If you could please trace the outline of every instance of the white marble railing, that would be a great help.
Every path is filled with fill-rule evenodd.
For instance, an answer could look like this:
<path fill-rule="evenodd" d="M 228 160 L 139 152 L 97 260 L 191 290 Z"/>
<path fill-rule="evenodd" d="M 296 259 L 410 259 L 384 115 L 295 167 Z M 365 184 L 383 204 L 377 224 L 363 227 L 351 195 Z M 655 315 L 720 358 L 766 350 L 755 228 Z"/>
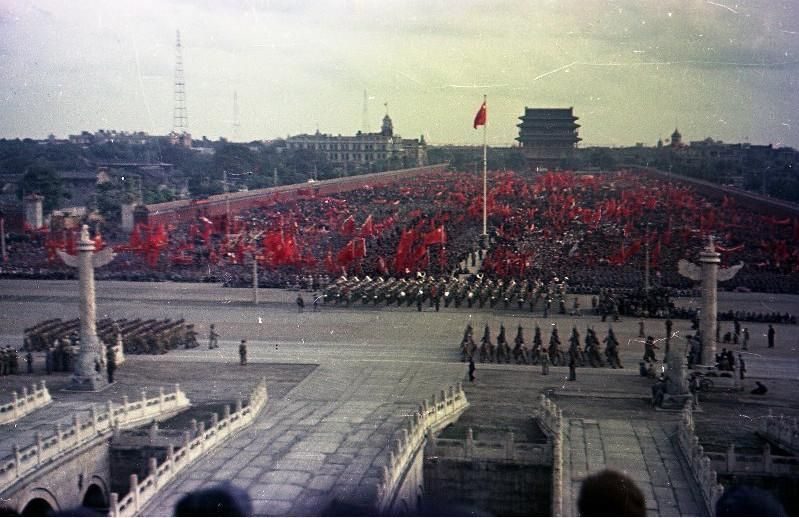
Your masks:
<path fill-rule="evenodd" d="M 40 468 L 106 434 L 110 434 L 114 428 L 124 428 L 152 420 L 159 417 L 173 413 L 189 406 L 190 402 L 177 384 L 173 393 L 165 394 L 163 388 L 159 389 L 159 395 L 148 399 L 144 391 L 140 400 L 129 402 L 127 397 L 123 397 L 123 404 L 115 407 L 109 399 L 104 413 L 99 413 L 96 406 L 92 406 L 89 420 L 82 423 L 77 413 L 73 414 L 72 424 L 65 429 L 58 423 L 54 434 L 44 438 L 38 431 L 33 434 L 34 444 L 21 448 L 15 444 L 13 455 L 0 460 L 0 493 L 19 480 Z"/>
<path fill-rule="evenodd" d="M 711 515 L 715 515 L 715 506 L 724 489 L 722 485 L 718 483 L 717 473 L 712 466 L 712 462 L 701 445 L 695 431 L 691 401 L 687 401 L 683 409 L 678 429 L 678 441 L 681 450 L 701 491 L 707 510 Z"/>
<path fill-rule="evenodd" d="M 552 448 L 552 481 L 553 479 L 551 511 L 553 516 L 563 516 L 563 444 L 564 440 L 563 419 L 563 414 L 559 407 L 544 394 L 540 395 L 540 409 L 538 415 L 539 423 L 542 425 L 550 432 L 553 439 Z"/>
<path fill-rule="evenodd" d="M 40 387 L 33 385 L 30 393 L 26 387 L 22 389 L 22 397 L 16 391 L 12 392 L 12 400 L 8 403 L 0 405 L 0 425 L 14 422 L 18 419 L 28 414 L 37 409 L 47 405 L 52 401 L 50 394 L 46 386 L 45 381 L 41 381 Z"/>
<path fill-rule="evenodd" d="M 726 474 L 753 474 L 786 475 L 799 473 L 799 459 L 793 456 L 781 456 L 772 454 L 770 445 L 766 443 L 761 454 L 745 454 L 737 452 L 733 444 L 730 445 L 726 452 L 705 452 L 711 460 L 713 468 L 718 472 Z"/>
<path fill-rule="evenodd" d="M 448 391 L 441 390 L 440 396 L 434 395 L 431 404 L 427 399 L 409 419 L 407 426 L 400 431 L 400 437 L 395 440 L 389 452 L 388 466 L 383 466 L 381 476 L 377 489 L 377 508 L 380 515 L 389 514 L 395 495 L 399 488 L 407 468 L 413 461 L 419 450 L 423 446 L 426 435 L 432 442 L 434 434 L 459 418 L 462 413 L 469 405 L 463 390 L 462 384 L 458 383 L 457 387 L 450 387 Z"/>
<path fill-rule="evenodd" d="M 760 420 L 759 424 L 758 433 L 765 438 L 794 453 L 799 453 L 799 423 L 795 417 L 774 416 L 770 409 L 768 416 L 764 419 Z"/>
<path fill-rule="evenodd" d="M 176 450 L 170 445 L 167 450 L 167 459 L 158 466 L 155 458 L 149 458 L 149 475 L 139 482 L 137 474 L 130 474 L 130 489 L 128 494 L 120 499 L 117 493 L 112 493 L 110 499 L 109 516 L 134 516 L 139 515 L 143 507 L 162 488 L 171 481 L 184 469 L 204 454 L 222 443 L 239 430 L 250 425 L 267 403 L 268 399 L 266 381 L 264 378 L 255 388 L 246 407 L 242 407 L 241 400 L 237 401 L 235 412 L 231 414 L 227 406 L 222 421 L 214 414 L 209 428 L 205 429 L 205 423 L 200 423 L 196 434 L 193 439 L 189 431 L 184 432 L 183 446 Z"/>
<path fill-rule="evenodd" d="M 552 461 L 552 445 L 521 442 L 517 442 L 512 432 L 507 432 L 503 441 L 486 441 L 473 439 L 473 431 L 469 427 L 466 439 L 446 439 L 436 438 L 431 452 L 433 456 L 451 459 L 459 459 L 470 460 L 475 459 L 491 461 L 505 461 L 530 465 L 543 465 L 550 466 Z"/>

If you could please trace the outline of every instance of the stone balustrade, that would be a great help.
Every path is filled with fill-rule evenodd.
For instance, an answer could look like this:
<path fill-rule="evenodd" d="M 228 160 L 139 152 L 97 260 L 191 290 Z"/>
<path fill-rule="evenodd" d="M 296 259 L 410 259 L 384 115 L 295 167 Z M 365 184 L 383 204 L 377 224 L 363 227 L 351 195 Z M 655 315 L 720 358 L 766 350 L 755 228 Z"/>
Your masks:
<path fill-rule="evenodd" d="M 230 407 L 225 407 L 225 414 L 221 421 L 215 413 L 210 427 L 206 428 L 202 421 L 195 432 L 185 431 L 183 435 L 183 444 L 176 451 L 173 445 L 168 446 L 166 460 L 158 465 L 155 458 L 149 458 L 148 476 L 139 482 L 137 474 L 130 474 L 130 492 L 120 500 L 118 493 L 111 493 L 109 512 L 109 517 L 138 516 L 146 504 L 158 491 L 171 481 L 184 469 L 204 454 L 222 443 L 235 433 L 251 424 L 265 406 L 268 400 L 266 381 L 264 378 L 252 392 L 247 406 L 242 406 L 241 400 L 237 401 L 235 412 L 230 413 Z"/>
<path fill-rule="evenodd" d="M 799 474 L 799 458 L 792 456 L 781 456 L 772 454 L 770 445 L 766 443 L 761 454 L 744 454 L 736 451 L 734 444 L 731 444 L 726 452 L 705 452 L 711 460 L 713 469 L 720 473 L 735 475 L 751 474 L 756 475 L 771 475 L 775 476 Z"/>
<path fill-rule="evenodd" d="M 503 441 L 474 441 L 471 427 L 467 432 L 466 440 L 456 439 L 447 439 L 435 438 L 435 448 L 430 450 L 433 456 L 454 459 L 472 460 L 476 459 L 499 462 L 506 461 L 521 464 L 550 466 L 552 462 L 552 444 L 539 444 L 519 442 L 515 439 L 513 432 L 507 432 Z"/>
<path fill-rule="evenodd" d="M 799 422 L 796 417 L 787 417 L 781 416 L 775 417 L 770 410 L 768 416 L 764 419 L 760 420 L 759 425 L 758 433 L 765 438 L 774 442 L 781 447 L 794 453 L 799 453 Z"/>
<path fill-rule="evenodd" d="M 23 388 L 21 397 L 16 391 L 12 392 L 11 402 L 0 405 L 0 425 L 11 423 L 37 409 L 47 405 L 52 401 L 51 396 L 46 386 L 45 381 L 41 381 L 39 388 L 34 383 L 29 393 L 27 387 Z"/>
<path fill-rule="evenodd" d="M 718 482 L 717 472 L 713 468 L 711 460 L 704 450 L 695 434 L 692 406 L 692 402 L 688 401 L 683 408 L 677 434 L 679 446 L 688 464 L 702 494 L 707 510 L 711 515 L 715 515 L 715 505 L 725 489 Z"/>
<path fill-rule="evenodd" d="M 544 394 L 541 394 L 539 399 L 540 407 L 537 417 L 540 424 L 551 434 L 552 439 L 552 498 L 551 511 L 553 516 L 563 516 L 563 446 L 564 438 L 563 415 L 557 404 L 556 404 Z"/>
<path fill-rule="evenodd" d="M 449 387 L 448 391 L 442 390 L 438 396 L 433 395 L 432 402 L 426 400 L 407 421 L 406 426 L 401 429 L 399 436 L 393 443 L 389 452 L 388 465 L 383 466 L 377 489 L 377 508 L 380 515 L 389 514 L 397 491 L 402 481 L 407 467 L 411 464 L 423 445 L 426 437 L 431 444 L 436 443 L 433 435 L 449 424 L 457 420 L 469 404 L 467 400 L 461 382 L 455 387 Z"/>
<path fill-rule="evenodd" d="M 70 425 L 65 428 L 61 423 L 56 424 L 55 434 L 44 437 L 38 431 L 34 433 L 34 444 L 22 448 L 15 444 L 13 455 L 0 460 L 0 492 L 4 491 L 16 482 L 55 460 L 84 446 L 98 438 L 112 433 L 114 429 L 134 426 L 166 415 L 173 414 L 191 404 L 177 383 L 174 392 L 166 395 L 161 387 L 158 396 L 148 399 L 145 392 L 141 393 L 141 399 L 131 402 L 124 396 L 122 405 L 115 406 L 109 399 L 104 412 L 100 413 L 96 406 L 92 406 L 89 419 L 82 422 L 78 413 L 74 414 Z"/>

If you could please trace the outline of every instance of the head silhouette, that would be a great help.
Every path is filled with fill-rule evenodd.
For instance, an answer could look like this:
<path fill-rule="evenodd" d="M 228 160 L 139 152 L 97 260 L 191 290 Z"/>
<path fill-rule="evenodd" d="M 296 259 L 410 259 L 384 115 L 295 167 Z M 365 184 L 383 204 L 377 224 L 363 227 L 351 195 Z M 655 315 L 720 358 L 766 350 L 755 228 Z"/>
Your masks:
<path fill-rule="evenodd" d="M 631 478 L 616 471 L 606 469 L 587 477 L 582 484 L 577 502 L 579 515 L 584 516 L 646 516 L 646 508 L 645 499 L 642 492 Z"/>

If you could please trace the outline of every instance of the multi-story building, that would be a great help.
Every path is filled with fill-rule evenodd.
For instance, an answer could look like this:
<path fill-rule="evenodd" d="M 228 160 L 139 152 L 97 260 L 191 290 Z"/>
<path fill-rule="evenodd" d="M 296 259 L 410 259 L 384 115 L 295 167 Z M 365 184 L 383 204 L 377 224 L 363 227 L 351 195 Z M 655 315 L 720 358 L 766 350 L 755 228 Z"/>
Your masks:
<path fill-rule="evenodd" d="M 580 126 L 574 122 L 579 119 L 573 115 L 573 108 L 525 108 L 525 113 L 520 118 L 518 141 L 531 168 L 545 168 L 549 169 L 561 167 L 563 163 L 573 157 L 575 148 L 580 139 L 577 130 Z"/>
<path fill-rule="evenodd" d="M 322 153 L 329 162 L 346 170 L 353 169 L 368 169 L 381 165 L 421 166 L 427 163 L 426 144 L 423 135 L 418 139 L 405 139 L 393 133 L 393 124 L 391 118 L 386 113 L 379 133 L 365 133 L 359 132 L 353 136 L 332 135 L 320 133 L 295 135 L 287 138 L 286 145 L 289 150 L 307 149 Z"/>

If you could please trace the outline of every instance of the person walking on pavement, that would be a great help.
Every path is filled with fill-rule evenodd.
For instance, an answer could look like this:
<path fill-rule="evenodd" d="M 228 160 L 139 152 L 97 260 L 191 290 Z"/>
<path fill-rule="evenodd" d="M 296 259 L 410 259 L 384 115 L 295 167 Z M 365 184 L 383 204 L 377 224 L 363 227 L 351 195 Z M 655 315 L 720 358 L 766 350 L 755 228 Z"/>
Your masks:
<path fill-rule="evenodd" d="M 542 349 L 540 353 L 541 357 L 540 359 L 542 368 L 542 375 L 548 375 L 549 369 L 549 354 L 546 349 Z"/>
<path fill-rule="evenodd" d="M 246 340 L 242 339 L 239 347 L 240 365 L 243 365 L 241 366 L 247 365 L 247 349 Z"/>
<path fill-rule="evenodd" d="M 570 351 L 569 358 L 570 356 L 569 365 L 569 381 L 576 381 L 576 354 Z"/>
<path fill-rule="evenodd" d="M 742 347 L 743 350 L 748 350 L 748 343 L 750 338 L 750 334 L 749 333 L 748 328 L 744 328 L 742 334 L 743 338 Z"/>
<path fill-rule="evenodd" d="M 476 369 L 474 361 L 472 356 L 470 356 L 469 359 L 469 365 L 468 369 L 469 379 L 470 382 L 474 382 L 475 378 L 474 373 Z"/>
<path fill-rule="evenodd" d="M 215 330 L 215 325 L 211 323 L 209 333 L 209 350 L 213 349 L 218 348 L 218 342 L 219 334 Z"/>
<path fill-rule="evenodd" d="M 775 342 L 775 331 L 772 325 L 770 324 L 769 323 L 767 335 L 768 341 L 768 348 L 774 348 Z"/>
<path fill-rule="evenodd" d="M 296 303 L 298 307 L 298 313 L 302 313 L 304 309 L 304 300 L 300 294 L 297 295 Z"/>
<path fill-rule="evenodd" d="M 645 335 L 644 327 L 644 323 L 643 321 L 639 321 L 638 325 L 639 327 L 639 332 L 638 336 L 639 338 L 643 338 L 647 335 Z"/>
<path fill-rule="evenodd" d="M 740 372 L 740 378 L 741 380 L 745 379 L 745 374 L 746 370 L 745 363 L 740 353 L 738 356 L 738 360 Z"/>
<path fill-rule="evenodd" d="M 117 367 L 116 364 L 116 357 L 115 359 L 116 353 L 109 351 L 108 357 L 106 363 L 108 382 L 110 384 L 114 383 L 114 374 Z"/>
<path fill-rule="evenodd" d="M 32 375 L 33 371 L 33 355 L 31 351 L 30 350 L 26 352 L 25 360 L 27 365 L 27 373 Z"/>

